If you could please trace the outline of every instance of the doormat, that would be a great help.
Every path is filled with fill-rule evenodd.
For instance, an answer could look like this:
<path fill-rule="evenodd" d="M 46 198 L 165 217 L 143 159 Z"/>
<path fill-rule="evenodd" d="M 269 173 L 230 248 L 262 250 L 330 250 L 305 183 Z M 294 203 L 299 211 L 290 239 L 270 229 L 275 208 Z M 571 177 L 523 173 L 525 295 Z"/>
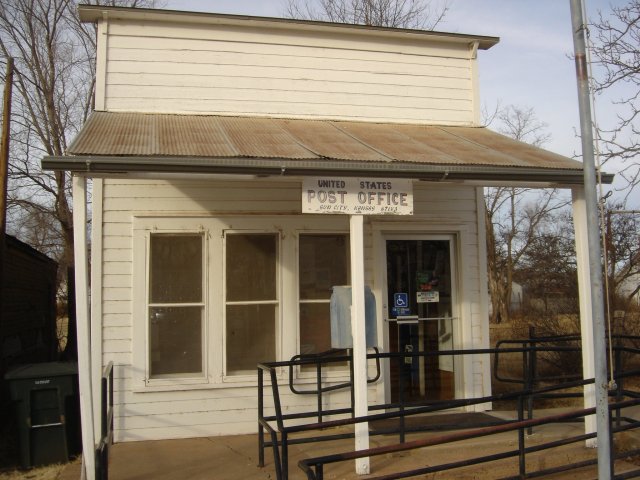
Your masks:
<path fill-rule="evenodd" d="M 461 413 L 430 415 L 414 415 L 405 417 L 405 431 L 409 432 L 422 431 L 437 431 L 456 430 L 476 428 L 499 425 L 510 422 L 485 413 L 473 412 Z M 370 422 L 369 426 L 372 433 L 381 434 L 398 432 L 400 423 L 398 418 L 391 418 L 389 419 L 379 420 Z"/>

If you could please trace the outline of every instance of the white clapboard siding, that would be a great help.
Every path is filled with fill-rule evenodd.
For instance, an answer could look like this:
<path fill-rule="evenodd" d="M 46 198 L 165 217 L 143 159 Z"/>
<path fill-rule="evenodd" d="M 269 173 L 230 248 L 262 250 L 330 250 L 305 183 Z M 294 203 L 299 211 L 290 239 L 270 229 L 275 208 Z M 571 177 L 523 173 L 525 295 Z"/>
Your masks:
<path fill-rule="evenodd" d="M 103 262 L 103 275 L 112 275 L 116 276 L 121 275 L 131 275 L 130 262 L 120 261 L 113 261 L 111 262 Z M 128 228 L 131 228 L 130 224 Z"/>
<path fill-rule="evenodd" d="M 255 384 L 243 386 L 213 378 L 212 384 L 166 388 L 146 388 L 136 379 L 133 332 L 135 322 L 132 290 L 135 281 L 133 267 L 134 217 L 171 217 L 176 228 L 193 224 L 193 218 L 206 219 L 266 214 L 283 224 L 299 215 L 301 183 L 293 181 L 260 181 L 154 180 L 110 179 L 103 182 L 102 240 L 104 249 L 101 270 L 103 364 L 113 360 L 115 365 L 116 441 L 186 437 L 256 432 L 257 401 Z M 404 225 L 408 222 L 428 233 L 433 226 L 440 232 L 464 226 L 465 231 L 458 261 L 463 264 L 465 298 L 472 303 L 470 310 L 471 334 L 474 343 L 482 340 L 480 297 L 480 275 L 477 226 L 478 210 L 476 189 L 468 186 L 442 185 L 416 182 L 414 188 L 414 217 L 378 217 L 375 222 Z M 283 406 L 289 412 L 315 409 L 315 397 L 291 395 L 284 384 L 281 389 Z M 374 285 L 376 263 L 371 223 L 365 222 L 365 258 L 367 283 Z M 473 372 L 469 377 L 477 392 L 483 390 L 483 358 L 476 358 L 472 363 Z M 348 396 L 342 391 L 325 399 L 327 407 L 338 408 L 348 405 Z M 218 320 L 209 318 L 209 330 L 214 342 L 221 339 Z M 304 218 L 305 228 L 313 228 L 322 216 L 309 215 Z M 376 393 L 380 389 L 371 385 L 369 398 L 372 403 L 383 401 Z M 271 409 L 271 402 L 267 399 L 266 407 Z M 296 347 L 286 346 L 287 351 Z"/>
<path fill-rule="evenodd" d="M 192 89 L 208 89 L 222 91 L 227 89 L 248 90 L 253 89 L 256 79 L 250 75 L 238 76 L 238 72 L 234 72 L 235 76 L 226 75 L 225 69 L 209 67 L 208 71 L 203 67 L 188 77 L 167 73 L 159 66 L 136 64 L 136 68 L 122 61 L 121 72 L 117 70 L 118 65 L 113 65 L 113 69 L 109 74 L 109 83 L 113 93 L 117 87 L 132 86 L 144 88 L 153 87 L 176 87 Z M 297 68 L 301 78 L 294 79 L 300 92 L 317 93 L 328 93 L 332 90 L 338 90 L 343 93 L 373 94 L 395 98 L 390 90 L 387 94 L 384 90 L 389 74 L 385 76 L 354 72 L 345 78 L 340 79 L 333 75 L 321 75 L 318 71 L 310 78 L 303 76 L 305 72 Z M 432 98 L 449 98 L 457 100 L 469 100 L 468 79 L 458 77 L 408 76 L 400 82 L 393 84 L 397 97 L 406 97 L 423 98 L 427 93 Z M 260 91 L 279 91 L 283 78 L 274 77 L 262 80 Z M 368 76 L 372 79 L 367 84 L 362 83 Z M 153 73 L 153 82 L 149 81 L 149 75 Z M 279 68 L 278 75 L 285 73 Z M 256 74 L 252 70 L 246 74 Z M 295 73 L 295 71 L 286 71 L 286 73 Z"/>
<path fill-rule="evenodd" d="M 173 86 L 147 87 L 143 91 L 133 91 L 129 85 L 110 87 L 110 94 L 128 103 L 135 103 L 145 99 L 160 99 L 179 103 L 197 101 L 204 105 L 216 103 L 217 108 L 233 113 L 233 105 L 237 104 L 246 109 L 248 104 L 255 105 L 263 104 L 261 113 L 268 113 L 272 105 L 284 107 L 289 104 L 295 105 L 291 90 L 276 90 L 270 91 L 248 88 L 243 90 L 235 88 L 219 89 L 207 87 L 180 89 Z M 466 99 L 401 96 L 379 95 L 375 104 L 371 104 L 370 96 L 365 92 L 354 93 L 350 92 L 332 94 L 329 103 L 326 92 L 305 92 L 304 105 L 310 110 L 319 110 L 328 106 L 341 109 L 352 118 L 357 115 L 347 112 L 351 110 L 360 110 L 375 113 L 393 108 L 399 111 L 401 115 L 413 118 L 420 118 L 420 114 L 412 110 L 423 111 L 463 112 L 471 107 L 471 98 Z M 201 107 L 200 112 L 206 111 Z M 378 117 L 384 116 L 379 112 Z"/>
<path fill-rule="evenodd" d="M 110 288 L 126 287 L 129 288 L 132 283 L 132 278 L 130 274 L 122 274 L 118 275 L 110 274 L 105 274 L 103 277 L 103 287 Z"/>
<path fill-rule="evenodd" d="M 473 124 L 475 108 L 473 60 L 469 45 L 413 38 L 385 38 L 364 33 L 346 34 L 293 30 L 289 32 L 267 28 L 250 29 L 225 25 L 172 25 L 114 20 L 109 23 L 105 67 L 105 77 L 103 105 L 106 110 L 117 111 L 273 116 L 300 118 L 326 118 L 410 123 Z"/>
<path fill-rule="evenodd" d="M 347 41 L 318 34 L 288 37 L 286 42 L 273 42 L 273 38 L 259 34 L 252 37 L 234 34 L 222 38 L 212 27 L 204 30 L 193 27 L 180 30 L 159 28 L 156 36 L 146 36 L 141 30 L 135 30 L 123 23 L 117 24 L 111 23 L 109 45 L 113 50 L 143 49 L 153 55 L 155 51 L 166 52 L 170 55 L 174 52 L 195 52 L 212 55 L 251 56 L 264 59 L 275 57 L 270 63 L 276 63 L 278 58 L 313 59 L 320 61 L 328 58 L 335 59 L 337 67 L 354 61 L 384 69 L 377 64 L 383 63 L 389 68 L 399 65 L 429 65 L 446 68 L 466 68 L 466 61 L 472 56 L 467 45 L 416 41 L 412 46 L 407 42 L 400 44 L 394 40 L 373 42 L 358 40 L 353 36 Z"/>
<path fill-rule="evenodd" d="M 234 189 L 224 188 L 218 188 L 210 183 L 195 181 L 190 183 L 183 181 L 175 181 L 177 182 L 156 184 L 152 183 L 127 183 L 109 184 L 105 186 L 105 195 L 112 197 L 111 201 L 116 201 L 120 198 L 127 199 L 184 199 L 186 190 L 191 200 L 223 201 L 252 200 L 258 201 L 273 200 L 275 196 L 288 198 L 299 202 L 301 188 L 299 183 L 279 184 L 260 182 L 251 185 L 246 183 L 237 184 L 240 188 Z M 132 233 L 128 231 L 121 234 Z"/>
<path fill-rule="evenodd" d="M 116 326 L 104 324 L 103 327 L 103 340 L 107 341 L 118 340 L 129 340 L 131 337 L 131 328 L 128 326 Z"/>
<path fill-rule="evenodd" d="M 392 38 L 388 36 L 384 38 L 361 31 L 352 30 L 344 33 L 327 33 L 315 31 L 295 31 L 263 27 L 228 25 L 171 24 L 155 22 L 142 23 L 134 21 L 112 20 L 109 24 L 109 34 L 115 37 L 129 37 L 123 42 L 132 46 L 146 38 L 160 50 L 179 44 L 182 50 L 189 51 L 189 47 L 181 41 L 219 42 L 233 51 L 239 44 L 252 50 L 259 44 L 263 50 L 281 47 L 285 49 L 293 47 L 312 48 L 312 52 L 336 50 L 347 50 L 347 56 L 356 55 L 365 55 L 369 52 L 375 55 L 386 54 L 408 56 L 427 56 L 451 58 L 469 58 L 471 54 L 469 46 L 462 43 L 445 42 L 426 38 L 420 35 L 399 37 Z"/>
<path fill-rule="evenodd" d="M 130 249 L 131 247 L 132 237 L 129 235 L 121 235 L 115 236 L 104 237 L 103 242 L 103 248 L 108 249 Z"/>
<path fill-rule="evenodd" d="M 141 428 L 134 430 L 128 430 L 120 428 L 117 424 L 113 441 L 117 443 L 121 442 L 136 441 L 155 439 L 176 439 L 232 435 L 236 435 L 241 432 L 254 433 L 257 427 L 255 421 L 245 421 L 243 422 L 236 422 L 232 424 L 198 425 L 186 427 L 174 424 L 168 424 L 155 428 Z"/>
<path fill-rule="evenodd" d="M 282 81 L 286 80 L 302 87 L 302 92 L 332 94 L 333 89 L 343 93 L 360 93 L 390 97 L 393 92 L 400 99 L 411 94 L 417 98 L 449 98 L 468 99 L 468 78 L 452 75 L 456 73 L 467 73 L 455 70 L 449 75 L 437 75 L 428 68 L 423 74 L 415 73 L 387 73 L 355 71 L 337 71 L 318 68 L 311 71 L 296 63 L 288 67 L 260 67 L 255 65 L 241 66 L 173 63 L 165 59 L 153 62 L 146 58 L 146 61 L 111 61 L 108 82 L 112 88 L 123 85 L 145 87 L 152 85 L 162 88 L 172 87 L 178 75 L 175 70 L 180 68 L 182 73 L 191 75 L 182 86 L 192 89 L 210 89 L 215 86 L 220 89 L 253 90 L 257 80 L 266 77 L 259 90 L 271 90 L 276 92 L 280 90 Z M 380 89 L 389 89 L 397 86 L 397 92 L 390 91 L 386 93 Z M 399 84 L 394 82 L 396 76 L 400 76 Z M 151 75 L 155 76 L 153 82 L 148 81 Z M 240 83 L 234 86 L 234 80 Z M 355 86 L 361 87 L 357 92 Z"/>
<path fill-rule="evenodd" d="M 132 361 L 132 356 L 131 352 L 121 353 L 103 353 L 103 362 L 106 366 L 109 362 L 113 362 L 114 365 L 130 365 Z"/>
<path fill-rule="evenodd" d="M 131 324 L 131 320 L 130 315 L 126 314 L 118 313 L 111 313 L 107 314 L 103 314 L 102 318 L 103 324 L 103 328 L 114 327 L 126 327 L 129 331 L 129 335 L 131 334 L 130 329 Z"/>
<path fill-rule="evenodd" d="M 170 399 L 167 392 L 151 392 L 139 393 L 128 391 L 120 391 L 113 397 L 117 399 L 118 415 L 124 417 L 141 417 L 147 415 L 164 415 L 169 409 L 178 412 L 212 412 L 239 409 L 257 411 L 257 389 L 255 385 L 250 387 L 236 388 L 221 388 L 175 392 Z M 282 408 L 289 412 L 300 411 L 316 403 L 314 396 L 298 396 L 284 393 L 281 397 L 283 403 Z M 347 405 L 350 401 L 348 392 L 344 391 L 325 396 L 325 405 Z M 273 405 L 269 390 L 265 390 L 265 406 L 271 409 Z"/>
<path fill-rule="evenodd" d="M 129 354 L 132 350 L 132 341 L 129 339 L 125 340 L 115 340 L 103 341 L 103 352 L 105 355 L 114 354 Z"/>
<path fill-rule="evenodd" d="M 132 306 L 130 301 L 111 301 L 107 302 L 103 302 L 103 314 L 125 314 L 130 315 L 132 311 Z"/>

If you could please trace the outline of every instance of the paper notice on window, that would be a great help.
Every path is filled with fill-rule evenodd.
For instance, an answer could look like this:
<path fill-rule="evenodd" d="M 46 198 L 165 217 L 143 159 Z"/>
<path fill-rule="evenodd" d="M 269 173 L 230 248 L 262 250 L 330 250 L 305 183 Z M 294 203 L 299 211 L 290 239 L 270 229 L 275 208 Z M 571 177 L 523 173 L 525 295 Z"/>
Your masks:
<path fill-rule="evenodd" d="M 439 303 L 439 291 L 418 291 L 417 294 L 417 303 Z"/>

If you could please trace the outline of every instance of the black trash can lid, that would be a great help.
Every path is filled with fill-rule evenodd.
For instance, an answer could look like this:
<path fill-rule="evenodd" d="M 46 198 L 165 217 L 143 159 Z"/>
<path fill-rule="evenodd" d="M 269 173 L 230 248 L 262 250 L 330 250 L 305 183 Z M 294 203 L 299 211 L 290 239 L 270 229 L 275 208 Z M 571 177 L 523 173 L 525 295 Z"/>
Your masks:
<path fill-rule="evenodd" d="M 38 363 L 21 365 L 14 368 L 5 374 L 5 380 L 25 379 L 74 375 L 78 373 L 77 362 L 47 362 L 45 363 Z"/>

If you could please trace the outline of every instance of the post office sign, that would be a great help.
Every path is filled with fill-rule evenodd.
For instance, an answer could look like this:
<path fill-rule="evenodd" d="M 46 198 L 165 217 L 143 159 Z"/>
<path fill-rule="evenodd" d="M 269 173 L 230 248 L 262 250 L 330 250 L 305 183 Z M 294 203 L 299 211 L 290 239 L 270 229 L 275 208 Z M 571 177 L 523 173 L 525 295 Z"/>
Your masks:
<path fill-rule="evenodd" d="M 308 177 L 303 180 L 302 195 L 302 213 L 309 213 L 382 215 L 413 215 L 413 185 L 411 180 L 405 179 L 397 179 L 338 177 Z"/>

